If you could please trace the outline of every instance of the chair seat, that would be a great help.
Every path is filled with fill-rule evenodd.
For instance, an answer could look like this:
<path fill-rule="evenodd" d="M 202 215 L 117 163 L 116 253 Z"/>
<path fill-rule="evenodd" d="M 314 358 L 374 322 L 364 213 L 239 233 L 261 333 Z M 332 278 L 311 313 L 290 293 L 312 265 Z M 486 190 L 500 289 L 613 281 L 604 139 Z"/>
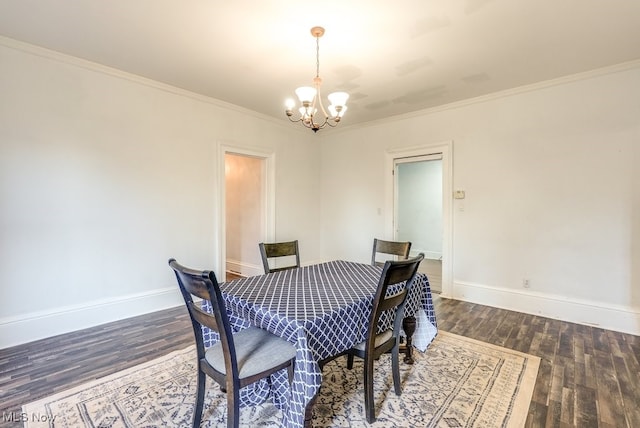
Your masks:
<path fill-rule="evenodd" d="M 246 378 L 262 372 L 270 368 L 290 360 L 296 356 L 296 350 L 294 345 L 279 337 L 274 335 L 263 329 L 255 327 L 250 327 L 233 334 L 237 357 L 239 374 L 239 378 Z M 210 365 L 217 371 L 226 375 L 225 361 L 221 342 L 218 342 L 206 351 L 205 358 Z"/>
<path fill-rule="evenodd" d="M 394 332 L 390 329 L 376 335 L 374 347 L 378 347 L 379 346 L 383 343 L 387 341 L 392 337 L 393 333 Z M 366 347 L 366 341 L 363 341 L 353 346 L 353 349 L 359 350 L 364 352 L 364 351 Z"/>

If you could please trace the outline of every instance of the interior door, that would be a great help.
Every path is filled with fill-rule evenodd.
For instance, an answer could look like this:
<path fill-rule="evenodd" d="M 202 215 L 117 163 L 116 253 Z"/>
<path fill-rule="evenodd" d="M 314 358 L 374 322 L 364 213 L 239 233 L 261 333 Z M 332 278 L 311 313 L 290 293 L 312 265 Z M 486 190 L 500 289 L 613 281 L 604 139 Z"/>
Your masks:
<path fill-rule="evenodd" d="M 425 254 L 425 260 L 421 264 L 420 271 L 426 273 L 429 279 L 432 291 L 437 292 L 442 292 L 443 223 L 443 167 L 441 154 L 398 158 L 394 160 L 394 232 L 396 241 L 412 241 L 411 256 L 416 255 L 421 252 Z"/>

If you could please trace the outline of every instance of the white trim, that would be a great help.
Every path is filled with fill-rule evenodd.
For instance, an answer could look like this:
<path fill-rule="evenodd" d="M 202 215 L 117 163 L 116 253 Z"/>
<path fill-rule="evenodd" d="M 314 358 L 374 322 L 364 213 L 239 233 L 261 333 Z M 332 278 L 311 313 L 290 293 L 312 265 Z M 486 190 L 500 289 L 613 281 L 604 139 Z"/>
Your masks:
<path fill-rule="evenodd" d="M 273 116 L 268 115 L 215 98 L 187 90 L 144 77 L 80 58 L 65 54 L 45 48 L 5 37 L 0 35 L 0 45 L 18 51 L 65 64 L 139 84 L 176 95 L 181 96 L 253 117 L 257 119 L 260 119 L 287 129 L 292 129 L 306 135 L 306 129 L 302 127 L 291 128 L 290 123 L 283 114 L 283 119 L 275 121 Z"/>
<path fill-rule="evenodd" d="M 35 45 L 13 39 L 0 35 L 0 45 L 26 53 L 93 71 L 134 82 L 167 92 L 183 96 L 252 116 L 300 133 L 307 133 L 306 128 L 302 127 L 290 127 L 290 121 L 283 119 L 274 121 L 274 117 L 211 97 L 189 91 L 117 69 Z M 374 125 L 398 121 L 484 102 L 523 93 L 547 88 L 629 70 L 640 67 L 640 60 L 632 60 L 626 62 L 560 77 L 504 90 L 411 112 L 394 116 L 342 126 L 333 132 L 341 132 Z"/>
<path fill-rule="evenodd" d="M 184 304 L 177 287 L 172 286 L 140 293 L 136 293 L 115 298 L 97 300 L 77 305 L 70 305 L 42 311 L 35 311 L 12 317 L 7 317 L 0 319 L 0 349 L 18 345 L 49 337 L 128 318 L 174 307 Z"/>
<path fill-rule="evenodd" d="M 442 296 L 447 297 L 453 295 L 453 217 L 452 203 L 453 187 L 453 141 L 446 141 L 437 143 L 401 148 L 390 148 L 386 150 L 385 159 L 385 206 L 394 208 L 394 179 L 393 174 L 395 159 L 414 156 L 424 156 L 436 154 L 442 154 L 443 194 L 443 235 L 442 258 Z M 393 214 L 385 214 L 386 236 L 394 237 L 393 222 Z M 395 211 L 391 209 L 384 212 L 388 213 Z"/>
<path fill-rule="evenodd" d="M 436 260 L 441 260 L 442 258 L 442 254 L 441 252 L 425 250 L 423 249 L 414 248 L 412 247 L 410 251 L 410 257 L 414 257 L 418 255 L 419 253 L 423 253 L 425 259 Z"/>
<path fill-rule="evenodd" d="M 218 231 L 214 244 L 214 249 L 220 255 L 216 262 L 215 271 L 220 273 L 218 276 L 220 281 L 224 281 L 226 277 L 226 237 L 226 200 L 225 177 L 225 153 L 231 153 L 260 158 L 265 160 L 265 188 L 262 202 L 266 214 L 261 228 L 264 232 L 264 241 L 275 240 L 275 152 L 253 147 L 245 146 L 235 143 L 219 141 L 217 153 L 218 168 L 217 181 L 214 185 L 214 190 L 217 196 L 218 206 L 217 220 L 214 229 Z"/>
<path fill-rule="evenodd" d="M 226 271 L 229 271 L 237 273 L 243 276 L 253 276 L 260 275 L 264 274 L 264 269 L 262 265 L 259 265 L 244 263 L 240 261 L 227 259 L 226 262 Z"/>
<path fill-rule="evenodd" d="M 422 155 L 416 156 L 400 157 L 394 159 L 394 164 L 400 164 L 417 162 L 426 161 L 438 160 L 442 160 L 442 153 L 433 153 L 435 154 Z"/>
<path fill-rule="evenodd" d="M 636 308 L 606 304 L 601 302 L 582 299 L 572 299 L 567 297 L 526 290 L 519 290 L 471 283 L 459 281 L 455 281 L 455 293 L 451 298 L 508 310 L 524 313 L 611 330 L 634 335 L 640 335 L 640 310 Z"/>

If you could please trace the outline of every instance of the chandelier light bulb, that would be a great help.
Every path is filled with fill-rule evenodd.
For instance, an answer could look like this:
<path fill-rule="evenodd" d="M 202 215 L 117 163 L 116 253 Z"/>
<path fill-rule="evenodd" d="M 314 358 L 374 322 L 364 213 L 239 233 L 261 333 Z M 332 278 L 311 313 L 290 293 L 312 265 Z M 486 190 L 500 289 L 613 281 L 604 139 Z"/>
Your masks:
<path fill-rule="evenodd" d="M 308 103 L 310 105 L 313 101 L 315 97 L 317 92 L 315 88 L 307 86 L 303 87 L 300 87 L 295 90 L 296 95 L 302 104 Z"/>
<path fill-rule="evenodd" d="M 330 115 L 337 121 L 339 121 L 347 110 L 348 106 L 336 106 L 332 104 L 328 107 L 328 108 Z"/>
<path fill-rule="evenodd" d="M 331 104 L 338 106 L 345 106 L 347 101 L 349 97 L 349 94 L 345 92 L 334 92 L 330 94 L 329 93 L 328 98 Z"/>
<path fill-rule="evenodd" d="M 293 99 L 289 98 L 285 101 L 286 110 L 288 111 L 292 111 L 295 106 L 295 102 Z"/>

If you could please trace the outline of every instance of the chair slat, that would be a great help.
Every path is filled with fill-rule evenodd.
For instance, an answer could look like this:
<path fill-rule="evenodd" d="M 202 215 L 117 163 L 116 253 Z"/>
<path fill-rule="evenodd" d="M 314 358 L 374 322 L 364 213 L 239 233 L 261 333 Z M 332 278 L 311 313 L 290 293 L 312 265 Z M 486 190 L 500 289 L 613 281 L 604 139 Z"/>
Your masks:
<path fill-rule="evenodd" d="M 293 241 L 272 243 L 259 243 L 259 248 L 264 269 L 265 274 L 288 269 L 292 269 L 300 267 L 298 240 Z M 274 259 L 281 258 L 284 257 L 294 257 L 294 263 L 279 267 L 271 267 L 269 260 Z"/>
<path fill-rule="evenodd" d="M 376 238 L 373 243 L 373 248 L 372 253 L 371 264 L 381 266 L 385 263 L 383 262 L 379 262 L 376 258 L 377 254 L 385 254 L 398 257 L 401 260 L 406 260 L 409 256 L 411 246 L 411 242 L 401 242 L 381 240 Z"/>
<path fill-rule="evenodd" d="M 189 302 L 188 307 L 191 315 L 199 324 L 203 325 L 216 332 L 220 334 L 220 330 L 214 316 L 204 311 L 193 302 Z"/>

